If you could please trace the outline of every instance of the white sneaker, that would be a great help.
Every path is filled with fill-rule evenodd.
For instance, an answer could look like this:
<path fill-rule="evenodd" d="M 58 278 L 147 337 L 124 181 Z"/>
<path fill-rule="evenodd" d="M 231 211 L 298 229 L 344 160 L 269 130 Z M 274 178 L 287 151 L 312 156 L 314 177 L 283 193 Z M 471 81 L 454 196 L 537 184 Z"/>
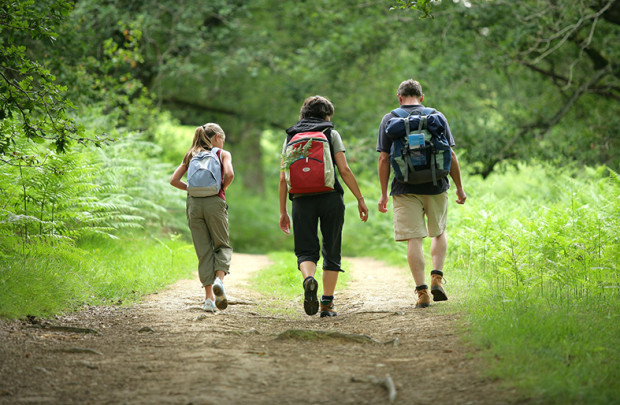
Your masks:
<path fill-rule="evenodd" d="M 222 310 L 226 309 L 228 304 L 223 284 L 221 280 L 222 279 L 216 278 L 213 285 L 213 292 L 215 296 L 215 304 L 218 309 Z"/>
<path fill-rule="evenodd" d="M 207 299 L 204 301 L 203 310 L 207 312 L 212 312 L 212 313 L 216 312 L 215 306 L 212 300 L 211 299 Z"/>

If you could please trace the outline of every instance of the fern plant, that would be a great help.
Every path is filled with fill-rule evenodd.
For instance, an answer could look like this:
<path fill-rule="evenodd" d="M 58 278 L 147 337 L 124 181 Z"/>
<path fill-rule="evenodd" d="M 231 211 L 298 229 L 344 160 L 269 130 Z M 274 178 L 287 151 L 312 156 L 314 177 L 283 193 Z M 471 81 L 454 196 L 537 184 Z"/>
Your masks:
<path fill-rule="evenodd" d="M 304 145 L 294 146 L 291 148 L 286 148 L 285 152 L 282 155 L 282 161 L 281 170 L 288 170 L 291 164 L 298 160 L 302 158 L 309 158 L 310 150 L 312 146 L 312 139 L 309 139 Z"/>

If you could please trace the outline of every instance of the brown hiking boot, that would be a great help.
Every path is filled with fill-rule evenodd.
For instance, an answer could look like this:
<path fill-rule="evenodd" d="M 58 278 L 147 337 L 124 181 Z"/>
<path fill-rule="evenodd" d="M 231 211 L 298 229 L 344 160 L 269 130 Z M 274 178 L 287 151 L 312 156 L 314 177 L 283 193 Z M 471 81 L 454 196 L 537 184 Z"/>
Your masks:
<path fill-rule="evenodd" d="M 431 273 L 431 292 L 433 296 L 433 301 L 444 301 L 448 299 L 445 291 L 442 285 L 445 281 L 443 278 L 443 272 L 439 270 L 433 270 Z"/>
<path fill-rule="evenodd" d="M 427 285 L 422 285 L 415 288 L 418 295 L 418 300 L 416 305 L 415 308 L 425 308 L 430 306 L 430 296 L 429 292 L 428 287 Z"/>
<path fill-rule="evenodd" d="M 321 300 L 320 303 L 320 317 L 330 317 L 337 316 L 337 312 L 335 311 L 335 307 L 333 301 L 334 300 L 325 301 Z"/>

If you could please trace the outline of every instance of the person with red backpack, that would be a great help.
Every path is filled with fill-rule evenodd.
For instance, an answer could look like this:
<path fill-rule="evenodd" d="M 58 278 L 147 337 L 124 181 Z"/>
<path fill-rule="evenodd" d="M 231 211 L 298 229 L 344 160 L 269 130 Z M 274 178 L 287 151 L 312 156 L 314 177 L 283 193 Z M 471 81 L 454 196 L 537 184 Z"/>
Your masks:
<path fill-rule="evenodd" d="M 331 119 L 334 113 L 333 104 L 326 98 L 318 95 L 307 98 L 301 107 L 300 118 L 296 124 L 286 130 L 287 135 L 283 148 L 279 189 L 280 213 L 280 227 L 285 234 L 290 234 L 291 222 L 287 209 L 287 194 L 292 203 L 292 222 L 294 229 L 294 244 L 298 267 L 303 277 L 304 307 L 306 314 L 313 315 L 321 310 L 320 317 L 331 317 L 337 315 L 333 301 L 334 293 L 341 267 L 341 242 L 345 213 L 345 207 L 343 198 L 344 190 L 338 180 L 336 169 L 349 189 L 357 199 L 360 218 L 365 223 L 368 218 L 368 210 L 354 175 L 347 163 L 344 144 L 340 135 L 335 129 Z M 321 250 L 323 258 L 323 294 L 319 303 L 317 295 L 318 284 L 314 277 Z M 320 245 L 317 230 L 319 226 L 322 234 L 322 250 Z"/>
<path fill-rule="evenodd" d="M 408 242 L 407 256 L 410 269 L 415 282 L 418 299 L 415 308 L 424 308 L 429 306 L 431 293 L 434 301 L 444 301 L 448 299 L 443 285 L 444 279 L 443 268 L 447 250 L 447 238 L 446 234 L 449 181 L 447 175 L 451 177 L 455 185 L 458 204 L 464 204 L 467 197 L 462 185 L 459 162 L 452 148 L 455 143 L 446 119 L 440 111 L 422 105 L 424 97 L 420 83 L 411 79 L 402 82 L 398 87 L 397 96 L 401 106 L 385 115 L 380 124 L 376 150 L 380 153 L 378 164 L 378 171 L 381 193 L 377 209 L 383 213 L 387 213 L 388 193 L 388 185 L 391 166 L 395 171 L 390 194 L 393 198 L 394 222 L 394 240 Z M 423 250 L 423 240 L 426 236 L 431 238 L 431 253 L 433 268 L 431 272 L 431 291 L 425 281 L 425 262 Z"/>

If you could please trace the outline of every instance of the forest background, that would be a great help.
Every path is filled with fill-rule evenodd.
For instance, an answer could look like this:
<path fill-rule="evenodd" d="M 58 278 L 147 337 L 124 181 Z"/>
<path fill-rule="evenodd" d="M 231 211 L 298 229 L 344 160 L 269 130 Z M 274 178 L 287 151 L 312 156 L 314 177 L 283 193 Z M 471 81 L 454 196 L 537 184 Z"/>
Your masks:
<path fill-rule="evenodd" d="M 462 305 L 451 309 L 464 312 L 470 340 L 488 360 L 489 372 L 543 401 L 608 403 L 619 392 L 620 300 L 618 224 L 620 209 L 618 170 L 620 4 L 614 0 L 359 1 L 187 0 L 134 1 L 2 0 L 0 12 L 0 317 L 50 316 L 87 305 L 129 303 L 195 271 L 196 263 L 185 220 L 184 195 L 167 183 L 190 144 L 196 126 L 215 121 L 225 129 L 237 176 L 228 193 L 231 237 L 235 252 L 262 253 L 292 250 L 292 240 L 278 229 L 277 181 L 284 129 L 296 122 L 303 99 L 316 93 L 331 98 L 337 110 L 333 119 L 347 146 L 347 157 L 371 209 L 370 222 L 362 225 L 349 208 L 342 251 L 346 255 L 369 255 L 405 267 L 405 245 L 393 243 L 391 214 L 381 215 L 375 209 L 378 196 L 376 137 L 381 116 L 397 106 L 396 87 L 410 77 L 421 81 L 427 105 L 438 108 L 447 116 L 456 140 L 468 201 L 464 207 L 450 206 L 448 267 L 452 291 L 461 296 Z M 354 209 L 354 198 L 347 192 L 345 202 Z"/>

